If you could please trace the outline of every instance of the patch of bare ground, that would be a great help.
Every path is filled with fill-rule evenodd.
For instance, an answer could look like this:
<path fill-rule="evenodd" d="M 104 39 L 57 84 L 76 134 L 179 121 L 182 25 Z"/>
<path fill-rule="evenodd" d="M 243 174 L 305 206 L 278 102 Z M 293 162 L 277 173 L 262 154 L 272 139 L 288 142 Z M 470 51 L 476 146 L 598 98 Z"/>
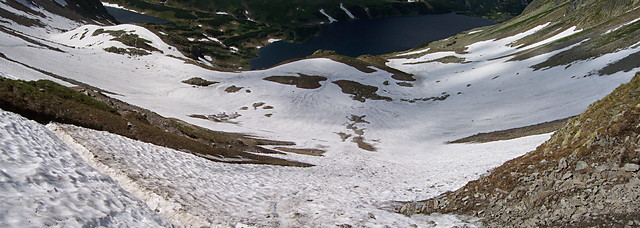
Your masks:
<path fill-rule="evenodd" d="M 339 80 L 337 81 L 333 81 L 334 84 L 338 85 L 343 93 L 352 95 L 352 99 L 357 101 L 364 102 L 368 99 L 373 100 L 379 100 L 392 101 L 392 98 L 384 96 L 381 96 L 376 93 L 379 89 L 378 87 L 367 85 L 362 84 L 354 81 L 344 80 Z"/>
<path fill-rule="evenodd" d="M 566 119 L 562 119 L 523 127 L 497 131 L 486 133 L 480 133 L 475 135 L 452 141 L 447 143 L 482 143 L 519 138 L 527 136 L 542 134 L 548 133 L 556 131 L 561 128 L 565 125 L 569 118 L 564 118 Z"/>
<path fill-rule="evenodd" d="M 365 125 L 371 123 L 365 120 L 366 115 L 359 116 L 357 115 L 352 115 L 347 117 L 350 122 L 345 126 L 347 130 L 352 131 L 354 135 L 341 132 L 335 132 L 341 139 L 344 143 L 347 139 L 351 138 L 351 142 L 355 143 L 361 149 L 372 152 L 378 150 L 371 144 L 366 142 L 366 138 L 364 136 L 366 128 L 357 127 L 360 125 Z"/>
<path fill-rule="evenodd" d="M 242 115 L 235 113 L 228 114 L 224 112 L 222 113 L 211 115 L 207 115 L 195 114 L 189 115 L 189 117 L 201 119 L 210 120 L 214 122 L 222 123 L 226 123 L 237 124 L 239 123 L 233 121 Z"/>
<path fill-rule="evenodd" d="M 453 213 L 481 217 L 483 222 L 490 227 L 635 227 L 640 226 L 640 214 L 636 206 L 640 204 L 640 72 L 627 84 L 622 85 L 609 95 L 593 104 L 582 114 L 571 119 L 547 141 L 531 152 L 507 162 L 479 179 L 470 182 L 460 189 L 423 201 L 404 204 L 398 211 L 405 214 L 424 213 Z"/>
<path fill-rule="evenodd" d="M 373 145 L 366 142 L 365 143 L 365 138 L 361 136 L 357 136 L 352 138 L 352 142 L 356 143 L 357 147 L 364 150 L 373 152 L 377 150 L 376 149 Z"/>
<path fill-rule="evenodd" d="M 296 148 L 280 147 L 276 147 L 273 149 L 290 153 L 294 153 L 298 154 L 314 156 L 323 156 L 323 155 L 326 151 L 318 149 L 306 149 Z"/>
<path fill-rule="evenodd" d="M 289 85 L 293 85 L 298 88 L 307 89 L 316 89 L 322 86 L 320 83 L 322 81 L 326 81 L 328 78 L 321 76 L 314 76 L 302 74 L 298 73 L 299 76 L 273 76 L 265 77 L 264 80 L 270 81 L 282 84 Z"/>
<path fill-rule="evenodd" d="M 235 93 L 243 89 L 243 87 L 238 87 L 234 85 L 230 85 L 232 86 L 227 87 L 224 91 L 228 93 Z"/>
<path fill-rule="evenodd" d="M 185 80 L 183 80 L 182 83 L 183 83 L 196 86 L 200 86 L 205 87 L 214 84 L 219 83 L 220 82 L 213 81 L 209 81 L 199 77 L 195 77 Z"/>
<path fill-rule="evenodd" d="M 1 78 L 0 83 L 0 107 L 4 110 L 14 112 L 28 118 L 44 124 L 51 122 L 65 123 L 101 131 L 106 131 L 133 139 L 190 153 L 218 162 L 275 165 L 307 167 L 312 166 L 309 164 L 261 155 L 255 153 L 281 153 L 276 151 L 262 148 L 263 145 L 274 145 L 291 146 L 295 143 L 257 139 L 246 135 L 211 131 L 178 120 L 164 118 L 153 112 L 113 99 L 93 90 L 78 87 L 74 89 L 62 86 L 53 82 L 44 80 L 28 82 Z"/>

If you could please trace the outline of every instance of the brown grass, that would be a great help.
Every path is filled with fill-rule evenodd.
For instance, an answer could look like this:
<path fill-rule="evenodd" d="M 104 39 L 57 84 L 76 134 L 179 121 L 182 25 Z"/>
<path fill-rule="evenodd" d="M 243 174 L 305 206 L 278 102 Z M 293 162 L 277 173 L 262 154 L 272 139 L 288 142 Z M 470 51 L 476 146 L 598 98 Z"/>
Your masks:
<path fill-rule="evenodd" d="M 245 160 L 232 163 L 242 163 L 308 167 L 308 164 L 249 153 L 246 151 L 276 153 L 262 149 L 258 145 L 290 145 L 294 143 L 254 139 L 243 135 L 215 132 L 175 120 L 170 120 L 148 111 L 107 97 L 99 93 L 84 89 L 79 92 L 52 82 L 43 80 L 35 82 L 28 82 L 1 78 L 0 83 L 0 108 L 9 111 L 14 112 L 44 124 L 51 122 L 59 122 L 102 131 L 106 131 L 133 139 L 199 155 L 208 155 L 221 158 L 241 158 Z M 96 99 L 104 99 L 106 103 Z M 215 159 L 209 158 L 214 161 L 223 161 Z"/>
<path fill-rule="evenodd" d="M 481 133 L 471 136 L 449 142 L 447 143 L 483 143 L 502 140 L 506 140 L 524 137 L 527 136 L 542 134 L 548 133 L 556 131 L 564 126 L 569 118 L 563 119 L 547 122 L 534 125 L 511 129 L 491 132 L 489 133 Z"/>

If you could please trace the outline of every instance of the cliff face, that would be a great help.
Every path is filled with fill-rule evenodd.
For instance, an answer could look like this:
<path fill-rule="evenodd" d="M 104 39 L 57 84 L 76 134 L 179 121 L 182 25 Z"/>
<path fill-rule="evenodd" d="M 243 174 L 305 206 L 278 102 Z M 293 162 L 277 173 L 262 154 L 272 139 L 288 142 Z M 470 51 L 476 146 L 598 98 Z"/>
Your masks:
<path fill-rule="evenodd" d="M 637 210 L 637 206 L 640 201 L 640 122 L 640 72 L 630 83 L 622 85 L 607 97 L 591 105 L 585 113 L 572 119 L 549 140 L 530 153 L 510 161 L 492 171 L 490 174 L 468 184 L 462 188 L 422 202 L 407 204 L 399 210 L 404 214 L 421 213 L 453 213 L 483 217 L 488 225 L 511 226 L 610 226 L 640 225 L 640 214 Z"/>

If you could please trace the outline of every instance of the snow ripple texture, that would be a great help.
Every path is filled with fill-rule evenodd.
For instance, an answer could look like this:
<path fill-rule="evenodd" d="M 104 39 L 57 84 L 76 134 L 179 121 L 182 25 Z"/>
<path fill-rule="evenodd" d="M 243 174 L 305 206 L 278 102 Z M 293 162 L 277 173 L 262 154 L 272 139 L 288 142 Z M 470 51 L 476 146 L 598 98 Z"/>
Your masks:
<path fill-rule="evenodd" d="M 0 227 L 96 227 L 100 226 L 115 227 L 165 227 L 173 225 L 151 210 L 141 201 L 119 187 L 114 180 L 86 164 L 82 158 L 43 126 L 12 113 L 0 109 Z"/>
<path fill-rule="evenodd" d="M 408 227 L 415 225 L 422 227 L 465 225 L 474 226 L 476 219 L 450 215 L 415 216 L 409 217 L 381 209 L 390 205 L 388 200 L 399 199 L 413 199 L 417 196 L 436 193 L 467 182 L 438 171 L 440 178 L 434 173 L 428 175 L 421 173 L 415 176 L 432 176 L 431 180 L 427 179 L 427 185 L 434 185 L 429 189 L 417 189 L 411 176 L 416 169 L 402 170 L 398 167 L 385 167 L 384 163 L 366 156 L 348 156 L 341 162 L 334 162 L 309 168 L 217 163 L 186 153 L 133 140 L 120 136 L 70 125 L 52 124 L 46 126 L 79 152 L 84 156 L 95 161 L 100 170 L 115 178 L 125 189 L 145 201 L 151 208 L 177 223 L 187 226 L 235 227 L 247 225 L 259 227 L 334 227 L 343 223 L 360 227 Z M 403 177 L 408 178 L 404 184 L 393 181 Z M 530 147 L 534 147 L 540 139 L 535 137 L 533 143 Z M 478 170 L 486 170 L 486 163 Z M 469 169 L 473 170 L 477 168 L 470 164 Z"/>

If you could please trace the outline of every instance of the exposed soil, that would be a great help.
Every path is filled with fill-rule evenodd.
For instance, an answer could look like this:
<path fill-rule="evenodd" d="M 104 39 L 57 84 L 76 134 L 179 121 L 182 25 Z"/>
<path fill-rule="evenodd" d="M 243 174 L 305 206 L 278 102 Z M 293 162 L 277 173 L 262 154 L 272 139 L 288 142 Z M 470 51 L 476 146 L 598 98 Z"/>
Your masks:
<path fill-rule="evenodd" d="M 314 156 L 323 156 L 323 155 L 326 151 L 318 149 L 303 149 L 295 148 L 279 147 L 275 147 L 274 149 L 290 153 L 294 153 L 298 154 Z"/>
<path fill-rule="evenodd" d="M 340 80 L 332 82 L 337 85 L 341 88 L 343 93 L 347 94 L 351 94 L 353 99 L 357 101 L 364 102 L 368 99 L 375 100 L 379 100 L 392 101 L 392 98 L 378 95 L 377 92 L 379 88 L 373 86 L 361 84 L 357 82 L 353 81 L 345 80 Z"/>
<path fill-rule="evenodd" d="M 299 73 L 299 76 L 273 76 L 265 77 L 264 80 L 275 82 L 277 83 L 296 86 L 297 88 L 308 89 L 316 89 L 322 86 L 320 83 L 322 81 L 326 81 L 328 78 L 321 76 L 312 76 Z"/>
<path fill-rule="evenodd" d="M 201 86 L 205 87 L 213 84 L 220 83 L 215 81 L 210 81 L 203 79 L 199 77 L 195 77 L 185 80 L 183 80 L 182 83 L 183 83 L 196 86 Z"/>
<path fill-rule="evenodd" d="M 230 93 L 235 93 L 243 89 L 243 87 L 238 87 L 234 85 L 230 86 L 225 89 L 225 92 Z"/>

